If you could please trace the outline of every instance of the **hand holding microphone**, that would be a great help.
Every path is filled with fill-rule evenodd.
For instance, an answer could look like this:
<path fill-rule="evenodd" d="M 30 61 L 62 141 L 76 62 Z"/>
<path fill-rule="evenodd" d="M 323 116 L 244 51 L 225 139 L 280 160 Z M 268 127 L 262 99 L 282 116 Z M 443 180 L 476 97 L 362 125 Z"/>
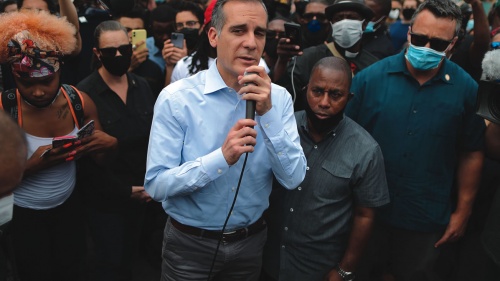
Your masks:
<path fill-rule="evenodd" d="M 257 131 L 253 127 L 258 124 L 254 121 L 255 113 L 262 115 L 271 110 L 271 81 L 263 67 L 255 66 L 251 66 L 246 69 L 246 75 L 242 75 L 238 76 L 238 83 L 242 86 L 237 94 L 242 94 L 242 99 L 246 100 L 246 114 L 245 119 L 240 119 L 230 130 L 222 146 L 222 153 L 226 161 L 230 165 L 236 164 L 242 154 L 253 152 L 256 144 Z"/>
<path fill-rule="evenodd" d="M 238 77 L 239 83 L 244 86 L 237 92 L 243 95 L 242 98 L 247 101 L 247 110 L 246 119 L 254 119 L 256 113 L 261 116 L 270 110 L 272 106 L 271 99 L 271 80 L 265 71 L 263 67 L 257 66 L 252 66 L 247 68 L 244 75 Z"/>

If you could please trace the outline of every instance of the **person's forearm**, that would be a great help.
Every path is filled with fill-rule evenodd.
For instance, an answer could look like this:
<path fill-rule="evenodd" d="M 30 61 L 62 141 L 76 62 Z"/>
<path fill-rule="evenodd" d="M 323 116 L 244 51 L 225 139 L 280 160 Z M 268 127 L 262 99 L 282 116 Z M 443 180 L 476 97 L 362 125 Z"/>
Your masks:
<path fill-rule="evenodd" d="M 60 14 L 62 16 L 66 17 L 67 21 L 71 23 L 76 28 L 76 32 L 75 36 L 77 40 L 77 44 L 76 48 L 72 53 L 72 55 L 76 55 L 80 53 L 82 46 L 81 37 L 79 31 L 79 21 L 77 11 L 75 6 L 72 2 L 71 0 L 59 0 Z"/>
<path fill-rule="evenodd" d="M 277 181 L 284 187 L 288 189 L 294 189 L 303 181 L 306 171 L 306 159 L 300 144 L 300 139 L 293 110 L 293 104 L 291 99 L 287 97 L 283 112 L 278 110 L 279 106 L 273 105 L 272 109 L 262 116 L 256 117 L 262 132 L 266 147 L 270 152 L 269 160 L 272 164 L 271 166 Z M 290 96 L 285 90 L 285 95 Z"/>
<path fill-rule="evenodd" d="M 374 222 L 375 212 L 372 208 L 360 207 L 356 207 L 354 211 L 354 216 L 353 225 L 351 231 L 347 248 L 343 257 L 339 264 L 339 265 L 343 270 L 352 272 L 355 271 L 356 267 L 364 249 L 366 244 L 369 239 Z"/>
<path fill-rule="evenodd" d="M 274 68 L 272 80 L 274 82 L 278 81 L 285 73 L 286 72 L 287 60 L 280 57 L 277 60 L 275 65 Z"/>
<path fill-rule="evenodd" d="M 481 65 L 484 55 L 489 49 L 490 38 L 489 31 L 489 26 L 485 12 L 482 4 L 480 0 L 476 0 L 471 2 L 473 12 L 474 22 L 474 40 L 469 53 L 471 61 L 474 65 Z"/>
<path fill-rule="evenodd" d="M 457 173 L 458 194 L 457 201 L 457 206 L 455 212 L 466 218 L 470 215 L 476 194 L 479 186 L 484 157 L 484 153 L 481 151 L 476 151 L 472 152 L 462 152 L 459 157 L 459 163 Z"/>
<path fill-rule="evenodd" d="M 500 160 L 500 124 L 491 123 L 487 126 L 486 133 L 486 138 L 485 136 L 486 142 L 486 150 L 487 156 L 497 160 Z"/>

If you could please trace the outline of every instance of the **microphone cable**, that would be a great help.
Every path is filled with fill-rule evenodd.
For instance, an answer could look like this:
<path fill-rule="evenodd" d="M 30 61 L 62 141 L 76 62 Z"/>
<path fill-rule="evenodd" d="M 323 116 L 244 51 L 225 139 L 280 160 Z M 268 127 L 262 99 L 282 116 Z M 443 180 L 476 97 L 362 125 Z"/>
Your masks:
<path fill-rule="evenodd" d="M 207 281 L 211 281 L 210 280 L 215 263 L 218 252 L 223 236 L 226 227 L 229 219 L 230 217 L 235 204 L 240 187 L 242 179 L 246 165 L 249 152 L 247 152 L 246 151 L 244 160 L 243 165 L 238 182 L 233 201 L 228 214 L 225 220 L 217 245 L 212 262 L 207 280 Z"/>

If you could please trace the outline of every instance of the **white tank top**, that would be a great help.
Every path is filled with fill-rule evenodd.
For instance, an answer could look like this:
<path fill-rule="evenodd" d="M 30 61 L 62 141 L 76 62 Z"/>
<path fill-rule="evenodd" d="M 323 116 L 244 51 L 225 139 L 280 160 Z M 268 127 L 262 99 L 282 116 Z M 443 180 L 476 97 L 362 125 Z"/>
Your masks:
<path fill-rule="evenodd" d="M 71 161 L 62 163 L 40 171 L 29 176 L 26 176 L 14 191 L 14 204 L 21 207 L 39 210 L 50 209 L 62 204 L 69 198 L 74 188 L 76 181 L 76 165 L 75 161 Z M 52 138 L 44 138 L 26 134 L 28 146 L 28 160 L 32 155 L 40 146 L 47 145 L 52 143 Z M 78 129 L 76 126 L 69 135 L 76 136 Z"/>

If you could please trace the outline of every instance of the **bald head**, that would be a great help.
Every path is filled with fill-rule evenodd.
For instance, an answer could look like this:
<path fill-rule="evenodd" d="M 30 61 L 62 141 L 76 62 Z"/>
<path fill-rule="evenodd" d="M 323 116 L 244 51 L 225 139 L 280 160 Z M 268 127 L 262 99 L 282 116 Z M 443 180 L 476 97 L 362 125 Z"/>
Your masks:
<path fill-rule="evenodd" d="M 26 140 L 23 132 L 15 122 L 7 115 L 2 111 L 0 111 L 0 167 L 2 167 L 0 170 L 0 198 L 10 193 L 21 180 L 24 171 L 27 158 Z"/>
<path fill-rule="evenodd" d="M 335 70 L 341 72 L 347 76 L 349 89 L 350 88 L 352 80 L 352 71 L 350 67 L 346 61 L 344 59 L 336 57 L 327 57 L 318 61 L 314 66 L 311 72 L 311 74 L 310 79 L 317 69 L 324 69 Z"/>

